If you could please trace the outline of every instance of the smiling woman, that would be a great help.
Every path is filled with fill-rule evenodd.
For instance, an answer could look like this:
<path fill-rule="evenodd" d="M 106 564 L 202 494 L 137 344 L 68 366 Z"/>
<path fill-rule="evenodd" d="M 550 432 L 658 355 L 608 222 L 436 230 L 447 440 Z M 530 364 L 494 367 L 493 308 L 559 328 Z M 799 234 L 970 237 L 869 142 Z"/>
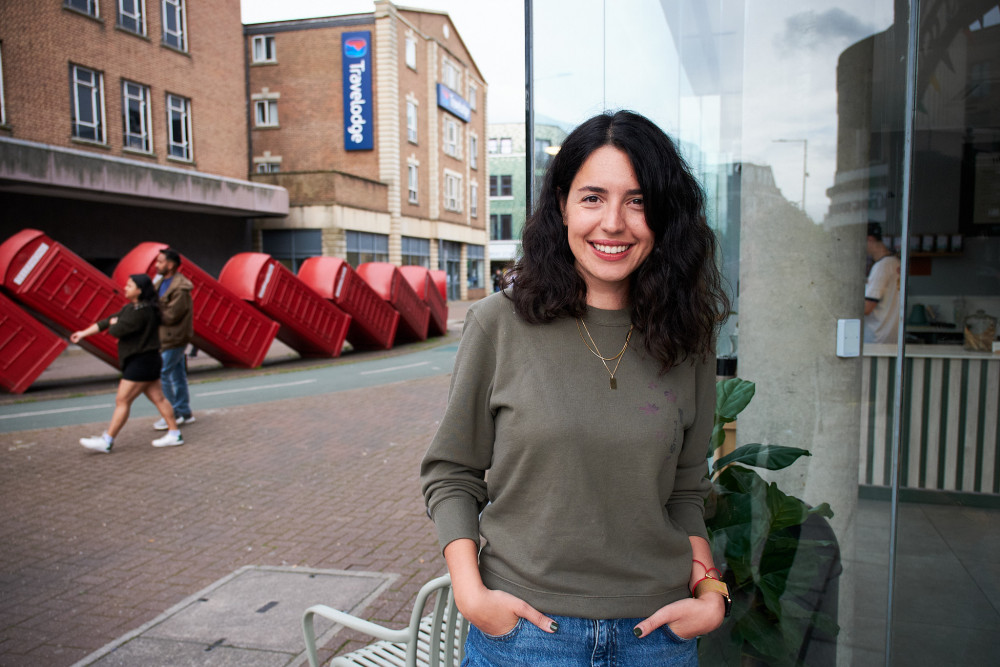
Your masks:
<path fill-rule="evenodd" d="M 718 628 L 728 610 L 728 592 L 713 564 L 704 521 L 704 500 L 708 492 L 705 455 L 715 409 L 714 330 L 728 308 L 714 261 L 714 237 L 704 221 L 702 194 L 669 138 L 647 118 L 625 111 L 593 117 L 569 134 L 548 170 L 536 210 L 527 223 L 513 285 L 473 305 L 467 314 L 446 413 L 422 464 L 422 487 L 452 579 L 456 603 L 471 625 L 466 648 L 467 665 L 591 665 L 594 654 L 606 655 L 609 665 L 696 665 L 696 637 Z"/>

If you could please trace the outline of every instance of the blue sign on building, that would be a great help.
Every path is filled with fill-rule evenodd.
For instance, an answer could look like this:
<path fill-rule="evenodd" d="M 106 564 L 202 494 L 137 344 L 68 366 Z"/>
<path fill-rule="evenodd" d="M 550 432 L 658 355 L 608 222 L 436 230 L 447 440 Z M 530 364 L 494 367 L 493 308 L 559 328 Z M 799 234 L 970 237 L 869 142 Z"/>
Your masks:
<path fill-rule="evenodd" d="M 342 57 L 344 136 L 346 150 L 371 150 L 374 146 L 374 131 L 372 99 L 371 31 L 357 31 L 342 33 Z"/>
<path fill-rule="evenodd" d="M 471 107 L 467 101 L 445 85 L 438 83 L 437 88 L 438 105 L 456 116 L 465 122 L 469 122 L 471 118 Z"/>

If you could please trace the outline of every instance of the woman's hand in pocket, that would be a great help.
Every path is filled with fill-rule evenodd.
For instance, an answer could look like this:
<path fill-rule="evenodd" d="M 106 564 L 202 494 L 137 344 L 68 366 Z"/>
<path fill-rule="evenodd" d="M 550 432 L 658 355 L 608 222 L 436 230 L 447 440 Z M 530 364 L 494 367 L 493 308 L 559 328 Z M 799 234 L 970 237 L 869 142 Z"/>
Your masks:
<path fill-rule="evenodd" d="M 493 636 L 502 636 L 514 629 L 519 619 L 522 618 L 546 632 L 554 632 L 557 627 L 554 621 L 543 614 L 524 601 L 506 592 L 488 589 L 485 586 L 459 599 L 456 594 L 456 602 L 464 617 L 485 634 Z"/>
<path fill-rule="evenodd" d="M 642 632 L 638 636 L 642 637 L 667 624 L 673 633 L 684 639 L 690 639 L 709 633 L 721 625 L 725 616 L 725 605 L 721 595 L 713 593 L 699 598 L 688 598 L 677 601 L 660 608 L 654 614 L 637 625 L 636 630 Z"/>

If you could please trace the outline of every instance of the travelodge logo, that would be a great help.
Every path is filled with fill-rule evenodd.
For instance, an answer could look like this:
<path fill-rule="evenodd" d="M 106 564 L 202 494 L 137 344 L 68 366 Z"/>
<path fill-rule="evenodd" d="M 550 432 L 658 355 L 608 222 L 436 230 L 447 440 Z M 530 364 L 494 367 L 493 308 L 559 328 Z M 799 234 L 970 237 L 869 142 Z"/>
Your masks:
<path fill-rule="evenodd" d="M 371 107 L 372 97 L 372 78 L 371 53 L 369 46 L 371 35 L 370 30 L 342 33 L 342 66 L 343 88 L 344 140 L 346 150 L 372 150 L 374 146 L 373 112 Z"/>
<path fill-rule="evenodd" d="M 347 58 L 362 58 L 366 55 L 368 47 L 368 40 L 363 38 L 353 38 L 344 40 L 344 53 Z"/>

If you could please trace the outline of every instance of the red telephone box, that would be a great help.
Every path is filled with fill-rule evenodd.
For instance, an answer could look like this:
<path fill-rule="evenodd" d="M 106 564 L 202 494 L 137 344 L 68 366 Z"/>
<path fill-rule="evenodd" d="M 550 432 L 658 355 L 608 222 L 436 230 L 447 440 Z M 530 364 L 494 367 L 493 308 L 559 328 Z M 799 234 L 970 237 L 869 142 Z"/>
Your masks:
<path fill-rule="evenodd" d="M 428 333 L 430 308 L 421 300 L 403 277 L 396 266 L 390 263 L 371 262 L 359 265 L 357 272 L 373 290 L 399 312 L 400 320 L 397 332 L 397 339 L 408 340 L 426 340 Z"/>
<path fill-rule="evenodd" d="M 247 252 L 238 254 L 229 260 L 220 273 L 219 281 L 241 298 L 252 303 L 264 313 L 279 322 L 278 338 L 304 356 L 338 357 L 341 353 L 351 317 L 309 287 L 287 268 L 267 254 Z"/>
<path fill-rule="evenodd" d="M 240 298 L 205 271 L 182 255 L 178 272 L 192 281 L 194 345 L 229 367 L 255 368 L 261 365 L 279 329 L 279 324 Z M 160 251 L 168 246 L 162 243 L 146 242 L 138 245 L 119 262 L 113 274 L 113 280 L 123 283 L 130 274 L 144 273 L 156 280 L 156 258 Z"/>
<path fill-rule="evenodd" d="M 67 346 L 67 342 L 58 336 L 6 296 L 0 293 L 0 387 L 11 393 L 19 394 L 24 392 L 44 371 Z"/>
<path fill-rule="evenodd" d="M 104 274 L 64 246 L 37 230 L 25 229 L 7 239 L 0 247 L 0 283 L 14 299 L 59 333 L 67 336 L 119 311 L 128 301 L 120 290 L 124 285 L 117 285 Z M 117 340 L 105 331 L 82 340 L 79 345 L 114 367 L 118 367 Z"/>
<path fill-rule="evenodd" d="M 323 256 L 307 258 L 299 268 L 298 277 L 321 296 L 331 301 L 351 316 L 351 324 L 347 334 L 348 341 L 357 348 L 371 348 L 390 349 L 393 344 L 400 317 L 399 313 L 376 293 L 343 259 Z"/>
<path fill-rule="evenodd" d="M 421 266 L 404 266 L 399 268 L 400 272 L 413 289 L 417 295 L 430 309 L 429 331 L 427 335 L 432 336 L 446 335 L 447 331 L 447 303 L 442 297 L 428 270 Z"/>

